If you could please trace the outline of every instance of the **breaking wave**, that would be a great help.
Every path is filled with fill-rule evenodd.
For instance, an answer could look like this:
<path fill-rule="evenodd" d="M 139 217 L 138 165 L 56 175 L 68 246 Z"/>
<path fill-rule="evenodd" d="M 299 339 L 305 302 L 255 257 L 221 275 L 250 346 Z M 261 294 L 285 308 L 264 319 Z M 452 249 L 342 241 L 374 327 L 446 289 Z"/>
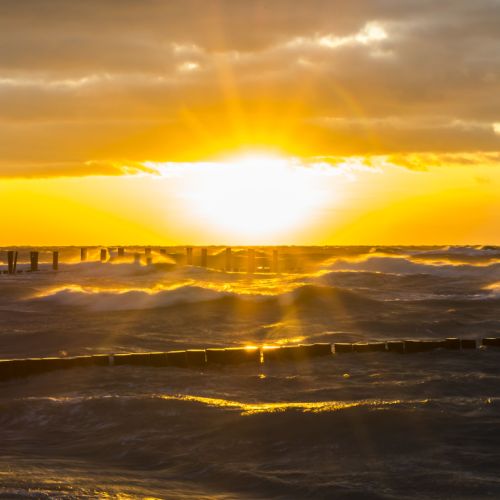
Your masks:
<path fill-rule="evenodd" d="M 340 288 L 325 286 L 306 284 L 284 293 L 239 293 L 196 286 L 182 286 L 166 290 L 151 289 L 139 290 L 110 290 L 77 286 L 67 286 L 45 291 L 37 297 L 29 299 L 36 302 L 45 302 L 56 305 L 76 307 L 83 307 L 97 311 L 108 310 L 125 310 L 148 309 L 169 307 L 180 304 L 190 304 L 204 302 L 213 302 L 223 300 L 251 302 L 275 302 L 283 306 L 298 306 L 315 305 L 320 306 L 326 301 L 341 301 L 347 306 L 352 307 L 372 304 L 372 300 L 354 292 Z"/>

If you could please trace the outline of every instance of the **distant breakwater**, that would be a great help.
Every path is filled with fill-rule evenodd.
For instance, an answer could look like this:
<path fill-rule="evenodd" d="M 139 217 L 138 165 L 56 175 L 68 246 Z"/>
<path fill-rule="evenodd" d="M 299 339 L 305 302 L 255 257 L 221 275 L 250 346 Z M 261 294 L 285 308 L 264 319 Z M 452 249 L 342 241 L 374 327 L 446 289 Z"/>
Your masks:
<path fill-rule="evenodd" d="M 243 247 L 239 248 L 225 247 L 196 247 L 188 246 L 183 248 L 151 247 L 82 247 L 78 249 L 79 257 L 71 262 L 80 262 L 95 261 L 103 263 L 110 262 L 131 261 L 137 264 L 152 265 L 156 262 L 163 263 L 167 262 L 173 265 L 218 269 L 229 272 L 264 273 L 277 273 L 281 271 L 294 272 L 303 270 L 309 260 L 317 261 L 325 258 L 324 250 L 317 250 L 307 253 L 301 251 L 288 249 L 284 251 L 277 248 L 257 247 Z M 11 249 L 4 250 L 6 257 L 6 267 L 0 270 L 0 274 L 13 275 L 44 270 L 58 271 L 61 263 L 61 250 L 57 248 L 43 249 L 30 248 L 29 250 Z M 23 267 L 19 266 L 23 261 Z M 43 265 L 41 260 L 43 254 Z"/>
<path fill-rule="evenodd" d="M 12 359 L 0 360 L 0 382 L 59 370 L 90 367 L 112 367 L 130 365 L 137 366 L 190 368 L 198 368 L 252 363 L 256 364 L 282 362 L 306 362 L 318 358 L 338 355 L 372 353 L 391 353 L 408 354 L 421 353 L 439 349 L 444 350 L 464 351 L 478 348 L 476 339 L 447 338 L 442 340 L 408 340 L 379 342 L 345 343 L 324 343 L 277 346 L 193 349 L 162 352 L 149 352 L 87 355 L 83 356 Z M 482 338 L 481 348 L 500 348 L 500 338 Z"/>

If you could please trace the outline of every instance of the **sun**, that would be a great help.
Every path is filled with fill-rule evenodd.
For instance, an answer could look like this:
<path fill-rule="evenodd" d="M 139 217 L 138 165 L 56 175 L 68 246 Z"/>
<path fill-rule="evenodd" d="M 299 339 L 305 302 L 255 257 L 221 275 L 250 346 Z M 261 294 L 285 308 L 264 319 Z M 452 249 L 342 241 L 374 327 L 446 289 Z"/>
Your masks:
<path fill-rule="evenodd" d="M 323 197 L 320 180 L 295 159 L 260 153 L 252 153 L 207 164 L 189 186 L 189 191 L 186 195 L 196 215 L 229 238 L 247 242 L 264 243 L 298 230 L 308 222 L 315 210 L 321 203 Z"/>

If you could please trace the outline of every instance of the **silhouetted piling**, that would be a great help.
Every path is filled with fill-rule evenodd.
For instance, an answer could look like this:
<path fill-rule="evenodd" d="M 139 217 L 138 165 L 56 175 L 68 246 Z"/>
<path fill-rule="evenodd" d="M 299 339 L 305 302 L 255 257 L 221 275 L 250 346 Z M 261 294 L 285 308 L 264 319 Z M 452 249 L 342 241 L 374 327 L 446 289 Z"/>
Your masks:
<path fill-rule="evenodd" d="M 332 348 L 331 344 L 327 343 L 316 343 L 312 344 L 305 344 L 300 346 L 305 352 L 309 357 L 330 356 L 332 355 Z"/>
<path fill-rule="evenodd" d="M 119 258 L 123 258 L 125 254 L 125 249 L 121 247 L 122 248 L 118 248 L 118 256 Z"/>
<path fill-rule="evenodd" d="M 253 249 L 248 249 L 247 258 L 248 259 L 247 264 L 247 272 L 251 274 L 255 272 L 255 250 Z"/>
<path fill-rule="evenodd" d="M 191 247 L 187 247 L 186 250 L 186 261 L 187 265 L 193 265 L 193 248 Z"/>
<path fill-rule="evenodd" d="M 278 249 L 273 249 L 272 256 L 272 272 L 277 273 L 279 272 Z"/>
<path fill-rule="evenodd" d="M 460 343 L 461 345 L 460 339 L 456 338 L 446 338 L 444 342 L 444 347 L 447 349 L 451 349 L 456 350 L 460 349 Z"/>
<path fill-rule="evenodd" d="M 253 347 L 233 348 L 226 348 L 225 351 L 226 355 L 226 359 L 229 364 L 252 363 L 260 363 L 261 357 L 260 351 L 257 347 Z"/>
<path fill-rule="evenodd" d="M 118 366 L 123 365 L 150 366 L 155 366 L 159 367 L 163 366 L 167 366 L 167 360 L 166 353 L 162 352 L 148 352 L 144 353 L 136 353 L 114 354 L 114 365 Z"/>
<path fill-rule="evenodd" d="M 403 342 L 405 347 L 405 352 L 410 353 L 423 352 L 422 341 L 418 340 L 407 340 Z"/>
<path fill-rule="evenodd" d="M 150 264 L 151 266 L 153 261 L 152 258 L 152 249 L 149 247 L 145 248 L 146 265 L 150 266 Z"/>
<path fill-rule="evenodd" d="M 232 269 L 232 252 L 231 248 L 227 247 L 225 251 L 225 270 L 227 271 L 231 271 Z"/>
<path fill-rule="evenodd" d="M 370 343 L 366 343 L 362 342 L 363 343 L 354 343 L 352 346 L 353 352 L 359 353 L 376 352 L 382 352 L 386 351 L 386 348 L 385 343 L 379 342 Z"/>
<path fill-rule="evenodd" d="M 186 351 L 186 361 L 188 366 L 202 366 L 206 365 L 206 353 L 204 349 L 192 349 Z"/>
<path fill-rule="evenodd" d="M 353 352 L 352 343 L 335 343 L 334 346 L 334 352 L 337 354 L 351 353 Z"/>
<path fill-rule="evenodd" d="M 96 355 L 92 355 L 91 358 L 90 362 L 92 366 L 113 366 L 114 364 L 114 356 L 112 355 L 102 354 L 98 354 Z"/>
<path fill-rule="evenodd" d="M 157 366 L 161 367 L 168 366 L 166 354 L 165 352 L 149 352 L 151 353 L 147 353 L 148 359 L 148 366 Z"/>
<path fill-rule="evenodd" d="M 58 270 L 59 266 L 59 251 L 53 251 L 52 258 L 52 269 L 54 270 Z"/>
<path fill-rule="evenodd" d="M 143 353 L 122 353 L 118 354 L 114 354 L 113 359 L 113 365 L 117 366 L 128 365 L 141 365 L 145 364 L 145 358 Z"/>
<path fill-rule="evenodd" d="M 86 248 L 81 248 L 80 257 L 81 255 L 81 262 L 83 262 L 87 260 L 88 253 L 88 249 Z"/>
<path fill-rule="evenodd" d="M 385 352 L 386 350 L 386 346 L 385 342 L 369 342 L 368 345 L 369 352 Z"/>
<path fill-rule="evenodd" d="M 387 352 L 404 353 L 405 351 L 405 343 L 402 341 L 388 341 L 386 345 L 387 345 Z"/>
<path fill-rule="evenodd" d="M 483 338 L 482 340 L 482 344 L 483 346 L 496 347 L 500 347 L 500 338 Z"/>
<path fill-rule="evenodd" d="M 461 349 L 476 349 L 476 340 L 474 339 L 461 339 L 460 344 L 461 342 Z"/>
<path fill-rule="evenodd" d="M 100 250 L 100 260 L 101 262 L 105 262 L 107 258 L 107 250 L 103 248 L 103 249 Z"/>
<path fill-rule="evenodd" d="M 226 364 L 225 361 L 225 349 L 223 348 L 209 348 L 205 350 L 206 354 L 206 359 L 208 364 Z"/>
<path fill-rule="evenodd" d="M 224 365 L 229 364 L 237 364 L 251 362 L 256 363 L 260 363 L 260 350 L 256 347 L 249 347 L 247 348 L 244 347 L 240 348 L 231 348 L 217 349 L 219 348 L 206 349 L 206 358 L 208 364 L 220 364 Z"/>
<path fill-rule="evenodd" d="M 69 358 L 68 363 L 69 367 L 74 368 L 83 368 L 97 365 L 101 365 L 106 366 L 109 362 L 109 361 L 105 364 L 100 362 L 101 357 L 97 363 L 95 357 L 96 356 L 87 355 L 79 356 Z M 105 356 L 103 359 L 108 358 Z"/>
<path fill-rule="evenodd" d="M 201 251 L 201 267 L 207 267 L 208 259 L 208 252 L 206 248 L 202 248 Z"/>
<path fill-rule="evenodd" d="M 424 351 L 428 351 L 436 349 L 445 347 L 445 342 L 438 340 L 422 340 L 421 343 L 421 350 Z"/>
<path fill-rule="evenodd" d="M 291 346 L 273 347 L 275 346 L 264 347 L 263 354 L 264 363 L 276 361 L 292 361 L 296 362 L 305 360 L 311 358 L 330 355 L 332 354 L 331 345 L 319 343 L 317 344 L 306 344 Z"/>
<path fill-rule="evenodd" d="M 170 351 L 166 353 L 167 365 L 167 366 L 186 367 L 187 365 L 187 356 L 186 351 Z"/>
<path fill-rule="evenodd" d="M 31 251 L 30 254 L 30 268 L 31 272 L 35 272 L 39 270 L 39 252 L 37 251 Z"/>
<path fill-rule="evenodd" d="M 134 263 L 139 264 L 140 264 L 141 260 L 141 255 L 139 253 L 135 253 L 134 256 Z"/>
<path fill-rule="evenodd" d="M 14 266 L 14 253 L 16 253 L 12 250 L 9 250 L 7 253 L 7 264 L 9 272 L 9 274 L 13 274 L 17 271 L 16 270 Z"/>

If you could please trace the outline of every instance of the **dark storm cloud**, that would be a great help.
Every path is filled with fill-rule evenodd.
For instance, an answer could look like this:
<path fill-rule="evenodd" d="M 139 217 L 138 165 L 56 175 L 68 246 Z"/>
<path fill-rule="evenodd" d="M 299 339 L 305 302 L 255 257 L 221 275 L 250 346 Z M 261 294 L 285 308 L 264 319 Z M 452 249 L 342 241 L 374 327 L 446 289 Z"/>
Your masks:
<path fill-rule="evenodd" d="M 66 171 L 64 165 L 82 164 L 70 172 L 91 171 L 98 164 L 84 161 L 124 158 L 165 160 L 192 157 L 192 150 L 199 141 L 211 141 L 215 135 L 238 136 L 240 126 L 251 130 L 256 137 L 283 126 L 290 136 L 291 153 L 309 155 L 417 152 L 497 151 L 500 147 L 500 135 L 492 128 L 500 119 L 500 2 L 495 0 L 470 1 L 378 0 L 344 2 L 327 0 L 222 1 L 196 0 L 89 1 L 3 0 L 0 5 L 0 175 L 40 174 L 46 164 L 48 176 Z M 155 142 L 159 136 L 169 138 L 161 148 Z M 193 123 L 208 132 L 200 135 Z"/>

